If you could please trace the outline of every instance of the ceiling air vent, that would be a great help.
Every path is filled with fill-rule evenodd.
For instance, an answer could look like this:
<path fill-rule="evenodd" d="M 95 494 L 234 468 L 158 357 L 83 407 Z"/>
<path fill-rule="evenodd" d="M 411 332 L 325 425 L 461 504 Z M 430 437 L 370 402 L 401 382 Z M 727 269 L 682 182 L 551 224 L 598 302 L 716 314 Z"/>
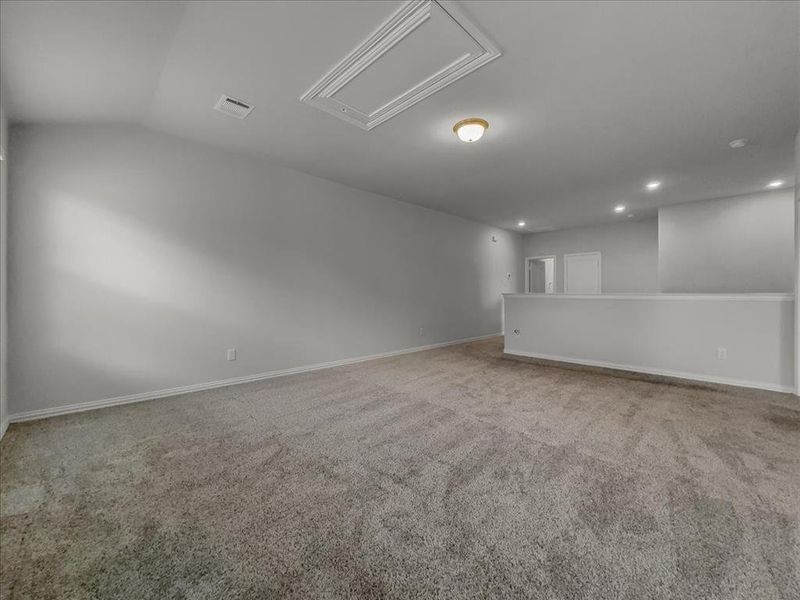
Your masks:
<path fill-rule="evenodd" d="M 248 116 L 254 107 L 243 100 L 226 95 L 222 95 L 214 107 L 214 109 L 227 115 L 239 119 L 243 119 Z"/>

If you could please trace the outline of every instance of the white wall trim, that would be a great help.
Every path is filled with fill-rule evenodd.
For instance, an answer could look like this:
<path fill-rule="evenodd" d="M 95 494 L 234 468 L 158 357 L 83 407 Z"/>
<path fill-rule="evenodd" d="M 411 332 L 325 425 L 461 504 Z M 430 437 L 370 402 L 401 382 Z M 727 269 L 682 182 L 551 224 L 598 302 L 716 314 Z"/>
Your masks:
<path fill-rule="evenodd" d="M 536 299 L 545 298 L 549 299 L 608 300 L 656 300 L 703 301 L 707 300 L 714 301 L 793 301 L 795 296 L 790 293 L 762 293 L 722 294 L 687 294 L 669 293 L 647 294 L 632 293 L 628 294 L 544 294 L 538 293 L 534 294 L 506 293 L 504 297 Z"/>
<path fill-rule="evenodd" d="M 784 386 L 772 383 L 728 378 L 702 374 L 685 372 L 600 361 L 552 355 L 516 350 L 505 349 L 504 353 L 509 355 L 548 360 L 573 364 L 642 373 L 708 383 L 712 383 L 780 392 L 794 392 L 794 386 Z"/>
<path fill-rule="evenodd" d="M 9 426 L 9 419 L 5 419 L 2 421 L 0 421 L 0 440 L 2 439 Z"/>
<path fill-rule="evenodd" d="M 573 294 L 568 291 L 568 284 L 569 278 L 568 274 L 569 260 L 570 258 L 586 256 L 596 256 L 598 264 L 597 273 L 597 294 L 602 294 L 602 253 L 599 251 L 593 251 L 589 252 L 569 253 L 563 255 L 564 282 L 563 283 L 564 295 L 568 295 L 572 296 L 577 295 L 585 296 L 588 294 Z"/>
<path fill-rule="evenodd" d="M 303 373 L 418 352 L 492 338 L 503 335 L 501 333 L 491 334 L 414 347 L 370 355 L 296 367 L 257 374 L 171 388 L 116 397 L 12 414 L 6 424 L 45 418 L 126 404 L 158 399 L 194 392 Z"/>

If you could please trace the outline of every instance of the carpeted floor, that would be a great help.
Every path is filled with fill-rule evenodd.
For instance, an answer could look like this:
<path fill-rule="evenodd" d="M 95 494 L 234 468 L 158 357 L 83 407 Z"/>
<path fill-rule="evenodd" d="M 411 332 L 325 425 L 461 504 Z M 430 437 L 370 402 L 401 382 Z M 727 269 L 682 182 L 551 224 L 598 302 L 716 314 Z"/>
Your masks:
<path fill-rule="evenodd" d="M 498 339 L 171 398 L 11 426 L 1 444 L 0 598 L 11 599 L 433 598 L 652 599 L 800 599 L 800 402 L 795 396 L 653 382 L 503 359 Z"/>

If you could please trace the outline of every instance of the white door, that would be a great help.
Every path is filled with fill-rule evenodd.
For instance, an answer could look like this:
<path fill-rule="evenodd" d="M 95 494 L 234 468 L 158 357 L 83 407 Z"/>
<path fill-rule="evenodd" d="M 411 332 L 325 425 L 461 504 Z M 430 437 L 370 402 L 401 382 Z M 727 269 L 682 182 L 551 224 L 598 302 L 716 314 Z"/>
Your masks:
<path fill-rule="evenodd" d="M 527 264 L 526 279 L 526 291 L 529 293 L 547 293 L 551 294 L 555 292 L 554 285 L 555 257 L 530 257 L 526 259 Z"/>
<path fill-rule="evenodd" d="M 601 294 L 601 255 L 598 251 L 590 253 L 568 254 L 564 255 L 564 292 L 568 294 Z"/>
<path fill-rule="evenodd" d="M 553 294 L 555 292 L 554 285 L 555 263 L 555 257 L 544 259 L 545 265 L 545 293 L 549 294 Z"/>

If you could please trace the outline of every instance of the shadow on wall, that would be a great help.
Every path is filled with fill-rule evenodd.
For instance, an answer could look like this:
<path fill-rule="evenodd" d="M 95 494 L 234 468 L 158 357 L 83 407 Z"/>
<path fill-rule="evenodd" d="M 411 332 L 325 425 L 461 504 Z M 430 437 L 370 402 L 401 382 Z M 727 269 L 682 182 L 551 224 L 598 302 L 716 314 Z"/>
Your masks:
<path fill-rule="evenodd" d="M 27 294 L 26 312 L 40 316 L 41 334 L 32 338 L 46 344 L 29 344 L 26 351 L 28 361 L 43 360 L 60 366 L 59 388 L 49 390 L 44 380 L 29 381 L 24 390 L 31 398 L 56 396 L 78 402 L 86 400 L 86 385 L 96 386 L 101 398 L 214 380 L 201 365 L 208 361 L 219 362 L 221 349 L 239 344 L 256 352 L 238 356 L 235 372 L 224 372 L 225 377 L 258 373 L 267 358 L 273 371 L 302 364 L 307 341 L 288 334 L 275 307 L 285 303 L 302 304 L 306 290 L 297 291 L 296 283 L 279 279 L 280 271 L 260 279 L 241 265 L 172 241 L 133 219 L 120 216 L 74 196 L 58 194 L 47 204 L 47 291 Z M 311 314 L 316 329 L 337 335 L 336 325 L 321 323 Z M 352 305 L 342 304 L 345 322 L 360 317 Z M 315 272 L 313 261 L 306 271 L 310 278 L 324 278 L 329 274 Z M 267 341 L 257 333 L 265 327 L 271 332 Z"/>
<path fill-rule="evenodd" d="M 14 278 L 12 338 L 17 350 L 11 366 L 14 413 L 267 372 L 499 332 L 501 292 L 515 290 L 504 274 L 521 263 L 519 241 L 512 233 L 499 233 L 498 243 L 491 243 L 491 228 L 262 163 L 132 128 L 23 126 L 14 151 L 21 164 L 13 179 L 15 202 L 12 271 Z M 225 361 L 225 348 L 238 348 L 237 361 Z"/>

